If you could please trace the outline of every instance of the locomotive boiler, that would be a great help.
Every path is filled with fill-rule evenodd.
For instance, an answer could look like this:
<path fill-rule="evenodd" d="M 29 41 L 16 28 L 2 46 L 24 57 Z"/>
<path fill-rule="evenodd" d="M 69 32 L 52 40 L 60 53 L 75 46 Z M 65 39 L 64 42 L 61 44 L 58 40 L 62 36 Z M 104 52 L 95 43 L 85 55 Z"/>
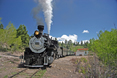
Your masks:
<path fill-rule="evenodd" d="M 38 25 L 38 31 L 37 29 L 34 33 L 34 37 L 31 38 L 29 42 L 29 47 L 25 48 L 24 57 L 23 57 L 25 61 L 24 66 L 33 67 L 41 67 L 49 65 L 55 60 L 53 59 L 56 59 L 58 54 L 57 50 L 59 46 L 58 45 L 58 41 L 50 39 L 49 36 L 49 34 L 44 33 L 43 35 L 44 26 L 42 25 Z"/>

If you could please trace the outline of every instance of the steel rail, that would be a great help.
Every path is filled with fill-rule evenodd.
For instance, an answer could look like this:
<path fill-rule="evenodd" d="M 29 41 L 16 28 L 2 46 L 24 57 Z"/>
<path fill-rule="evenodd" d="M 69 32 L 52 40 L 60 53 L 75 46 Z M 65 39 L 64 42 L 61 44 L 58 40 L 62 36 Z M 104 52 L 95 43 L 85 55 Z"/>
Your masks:
<path fill-rule="evenodd" d="M 42 69 L 40 68 L 29 77 L 31 78 L 38 72 Z"/>
<path fill-rule="evenodd" d="M 18 72 L 18 73 L 15 74 L 7 78 L 12 78 L 17 75 L 24 71 L 25 71 L 29 68 L 27 68 L 23 70 Z"/>

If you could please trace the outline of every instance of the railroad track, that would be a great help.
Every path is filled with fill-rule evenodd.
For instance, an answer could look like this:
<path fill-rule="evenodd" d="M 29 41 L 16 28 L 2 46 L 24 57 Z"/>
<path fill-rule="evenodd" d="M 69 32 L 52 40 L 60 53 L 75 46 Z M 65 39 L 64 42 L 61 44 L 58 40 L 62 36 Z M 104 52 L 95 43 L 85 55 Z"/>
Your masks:
<path fill-rule="evenodd" d="M 30 70 L 29 68 L 25 68 L 25 69 L 20 71 L 13 75 L 7 78 L 13 78 L 19 75 L 19 74 L 24 72 L 29 69 Z M 28 77 L 31 78 L 35 75 L 35 74 L 41 70 L 41 68 L 40 68 L 36 69 L 36 70 L 33 74 Z M 34 68 L 34 70 L 35 70 L 35 69 Z"/>
<path fill-rule="evenodd" d="M 29 77 L 31 78 L 38 72 L 42 69 L 40 68 Z"/>

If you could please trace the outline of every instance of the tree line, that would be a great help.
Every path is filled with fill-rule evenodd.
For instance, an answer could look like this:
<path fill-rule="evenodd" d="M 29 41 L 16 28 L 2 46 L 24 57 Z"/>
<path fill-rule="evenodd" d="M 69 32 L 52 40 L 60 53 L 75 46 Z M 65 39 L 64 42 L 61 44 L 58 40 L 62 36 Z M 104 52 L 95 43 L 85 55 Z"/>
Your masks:
<path fill-rule="evenodd" d="M 6 27 L 5 29 L 4 26 L 1 21 L 2 18 L 0 18 L 0 50 L 7 51 L 7 50 L 14 51 L 21 50 L 25 48 L 23 47 L 27 47 L 29 42 L 29 38 L 30 38 L 27 32 L 28 32 L 25 25 L 20 25 L 18 29 L 16 29 L 14 25 L 12 24 L 14 23 L 9 22 L 9 23 Z"/>
<path fill-rule="evenodd" d="M 87 48 L 88 46 L 88 41 L 83 43 L 83 41 L 81 41 L 80 45 L 79 42 L 72 42 L 72 40 L 67 41 L 66 39 L 65 42 L 61 42 L 63 43 L 59 42 L 59 46 L 69 49 L 72 51 L 76 52 L 78 50 L 76 49 L 83 48 Z"/>
<path fill-rule="evenodd" d="M 4 25 L 3 25 L 1 21 L 2 19 L 1 17 L 0 19 L 0 50 L 5 51 L 9 51 L 7 50 L 14 51 L 22 50 L 26 47 L 28 47 L 29 39 L 32 37 L 30 36 L 29 36 L 27 32 L 28 32 L 25 25 L 20 25 L 17 30 L 14 25 L 12 24 L 14 23 L 9 22 L 7 26 L 5 26 L 7 28 L 4 28 Z M 87 47 L 87 43 L 85 44 L 83 44 L 82 40 L 80 45 L 79 42 L 75 43 L 73 43 L 70 39 L 69 41 L 65 40 L 65 43 L 61 42 L 63 43 L 59 43 L 59 46 L 61 46 L 71 50 L 75 52 L 75 50 L 76 52 L 78 48 L 82 48 Z M 56 38 L 55 38 L 56 40 L 58 39 Z"/>
<path fill-rule="evenodd" d="M 100 31 L 98 35 L 97 33 L 98 39 L 93 39 L 95 38 L 90 39 L 90 43 L 88 45 L 89 50 L 95 52 L 99 58 L 104 64 L 109 65 L 117 65 L 117 29 L 111 29 L 111 31 L 106 31 L 108 30 L 102 31 Z"/>

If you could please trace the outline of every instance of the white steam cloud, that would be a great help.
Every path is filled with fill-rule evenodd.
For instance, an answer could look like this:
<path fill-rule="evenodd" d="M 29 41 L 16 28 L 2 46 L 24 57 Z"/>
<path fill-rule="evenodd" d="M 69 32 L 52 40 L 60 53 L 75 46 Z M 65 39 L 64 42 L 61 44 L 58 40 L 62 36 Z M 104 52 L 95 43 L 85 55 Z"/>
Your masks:
<path fill-rule="evenodd" d="M 47 25 L 48 30 L 48 34 L 50 34 L 50 30 L 52 21 L 52 16 L 53 18 L 52 12 L 53 8 L 52 7 L 52 1 L 54 0 L 36 0 L 38 1 L 34 0 L 36 3 L 37 1 L 39 5 L 38 8 L 42 7 L 41 8 L 44 13 L 45 21 Z M 40 10 L 39 8 L 38 10 Z M 38 21 L 38 20 L 37 19 L 37 21 Z"/>

